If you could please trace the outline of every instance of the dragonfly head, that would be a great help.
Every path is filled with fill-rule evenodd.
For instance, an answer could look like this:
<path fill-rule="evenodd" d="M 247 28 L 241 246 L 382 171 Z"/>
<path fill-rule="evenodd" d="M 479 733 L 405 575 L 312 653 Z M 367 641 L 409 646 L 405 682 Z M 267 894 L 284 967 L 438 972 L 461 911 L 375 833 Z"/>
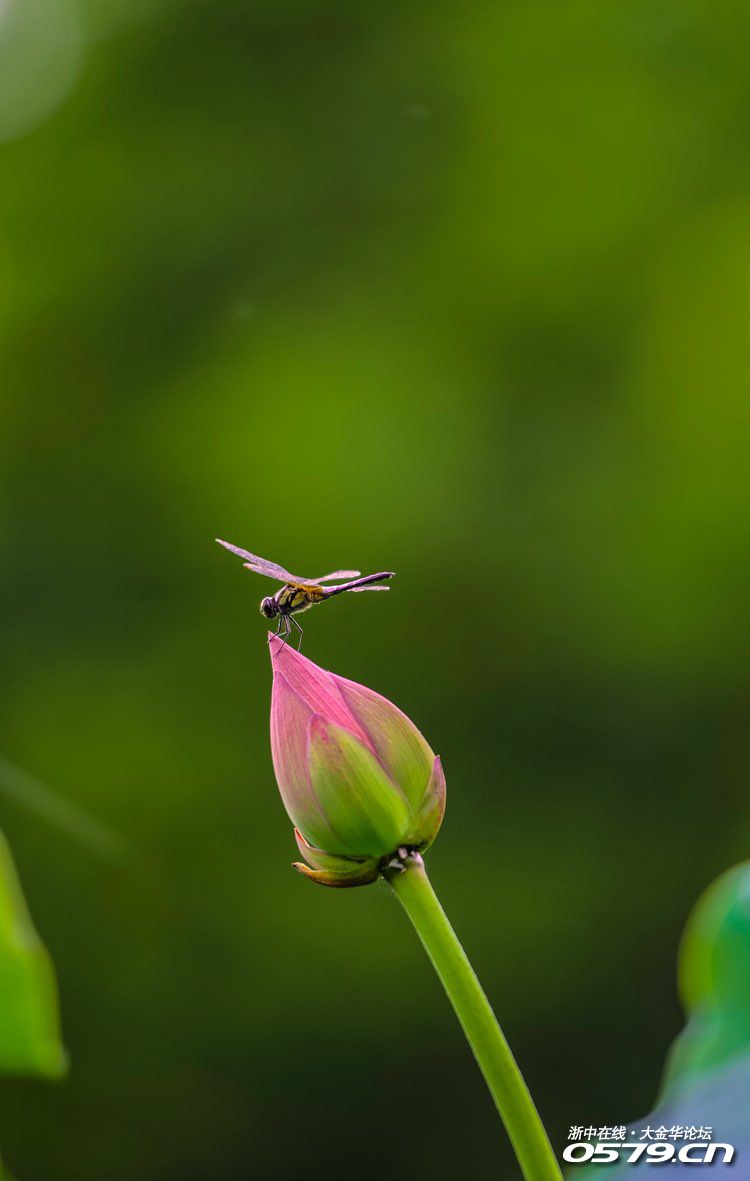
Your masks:
<path fill-rule="evenodd" d="M 261 602 L 260 607 L 260 611 L 263 616 L 268 619 L 272 619 L 279 613 L 279 609 L 278 605 L 273 597 L 265 597 Z"/>

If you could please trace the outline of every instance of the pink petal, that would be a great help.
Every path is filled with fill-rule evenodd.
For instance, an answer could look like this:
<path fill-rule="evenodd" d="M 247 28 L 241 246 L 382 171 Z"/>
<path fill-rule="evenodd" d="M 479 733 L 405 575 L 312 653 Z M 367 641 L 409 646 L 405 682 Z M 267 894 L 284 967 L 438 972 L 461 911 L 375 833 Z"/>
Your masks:
<path fill-rule="evenodd" d="M 444 816 L 446 804 L 446 783 L 440 757 L 436 755 L 430 778 L 421 808 L 412 821 L 412 827 L 408 843 L 415 843 L 423 852 L 432 844 L 440 829 Z"/>
<path fill-rule="evenodd" d="M 328 851 L 353 855 L 382 856 L 392 852 L 402 840 L 409 821 L 409 808 L 401 791 L 388 777 L 385 771 L 370 749 L 348 730 L 331 723 L 320 715 L 313 715 L 310 720 L 308 734 L 308 761 L 310 780 L 338 847 L 329 842 L 325 847 Z"/>
<path fill-rule="evenodd" d="M 311 712 L 318 713 L 330 722 L 348 730 L 370 747 L 367 735 L 342 698 L 336 683 L 338 679 L 332 674 L 320 668 L 294 649 L 290 643 L 285 644 L 271 632 L 269 639 L 274 677 L 282 673 L 291 690 L 307 705 Z"/>
<path fill-rule="evenodd" d="M 293 823 L 314 842 L 325 841 L 328 827 L 309 781 L 307 757 L 308 725 L 313 712 L 300 697 L 294 693 L 283 675 L 279 673 L 274 677 L 271 712 L 271 747 L 275 774 L 285 808 Z"/>
<path fill-rule="evenodd" d="M 336 682 L 344 703 L 367 735 L 370 746 L 393 781 L 399 785 L 413 807 L 419 807 L 423 799 L 433 767 L 434 755 L 423 736 L 411 720 L 389 700 L 371 689 L 340 677 L 335 677 Z"/>

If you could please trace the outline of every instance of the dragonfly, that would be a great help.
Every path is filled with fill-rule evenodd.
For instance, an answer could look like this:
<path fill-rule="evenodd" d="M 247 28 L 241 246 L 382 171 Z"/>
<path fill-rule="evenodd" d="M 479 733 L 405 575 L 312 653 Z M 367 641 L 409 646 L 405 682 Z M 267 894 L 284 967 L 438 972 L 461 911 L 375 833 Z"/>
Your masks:
<path fill-rule="evenodd" d="M 383 591 L 391 588 L 379 584 L 392 578 L 395 572 L 381 572 L 363 576 L 356 570 L 339 570 L 317 578 L 305 578 L 294 575 L 278 564 L 266 560 L 226 541 L 216 538 L 217 543 L 243 559 L 246 568 L 282 583 L 282 587 L 274 595 L 263 598 L 260 604 L 260 612 L 268 621 L 278 616 L 276 632 L 286 645 L 293 625 L 299 633 L 298 650 L 302 645 L 303 630 L 295 616 L 339 594 L 346 592 Z M 323 585 L 341 579 L 346 580 L 331 586 Z"/>

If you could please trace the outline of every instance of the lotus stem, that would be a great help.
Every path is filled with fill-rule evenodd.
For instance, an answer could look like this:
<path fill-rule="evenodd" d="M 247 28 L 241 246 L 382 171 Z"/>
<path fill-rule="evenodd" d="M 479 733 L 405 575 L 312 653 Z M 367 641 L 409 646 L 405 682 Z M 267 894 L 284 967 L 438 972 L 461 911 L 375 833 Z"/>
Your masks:
<path fill-rule="evenodd" d="M 543 1124 L 522 1075 L 485 994 L 427 876 L 420 853 L 401 849 L 385 868 L 384 875 L 404 908 L 432 963 L 461 1025 L 491 1093 L 509 1136 L 526 1181 L 562 1181 L 562 1175 Z"/>

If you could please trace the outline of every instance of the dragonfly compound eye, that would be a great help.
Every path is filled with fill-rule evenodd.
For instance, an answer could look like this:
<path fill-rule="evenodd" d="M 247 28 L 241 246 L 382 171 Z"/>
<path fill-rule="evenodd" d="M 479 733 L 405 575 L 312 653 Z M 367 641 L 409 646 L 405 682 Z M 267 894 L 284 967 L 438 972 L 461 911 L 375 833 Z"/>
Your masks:
<path fill-rule="evenodd" d="M 274 618 L 278 613 L 278 607 L 275 601 L 272 597 L 266 597 L 261 601 L 260 608 L 261 614 L 268 619 Z"/>

